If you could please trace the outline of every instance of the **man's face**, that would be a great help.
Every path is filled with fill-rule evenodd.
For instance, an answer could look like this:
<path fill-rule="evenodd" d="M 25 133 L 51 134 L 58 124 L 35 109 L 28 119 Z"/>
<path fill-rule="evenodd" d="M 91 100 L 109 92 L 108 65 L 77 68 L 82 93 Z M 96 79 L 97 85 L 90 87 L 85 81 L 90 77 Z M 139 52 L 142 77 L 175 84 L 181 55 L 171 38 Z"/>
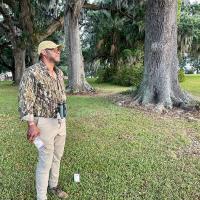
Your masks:
<path fill-rule="evenodd" d="M 59 48 L 56 48 L 52 49 L 45 49 L 45 55 L 46 59 L 47 59 L 52 62 L 57 63 L 61 62 L 60 61 L 60 57 L 61 51 Z"/>

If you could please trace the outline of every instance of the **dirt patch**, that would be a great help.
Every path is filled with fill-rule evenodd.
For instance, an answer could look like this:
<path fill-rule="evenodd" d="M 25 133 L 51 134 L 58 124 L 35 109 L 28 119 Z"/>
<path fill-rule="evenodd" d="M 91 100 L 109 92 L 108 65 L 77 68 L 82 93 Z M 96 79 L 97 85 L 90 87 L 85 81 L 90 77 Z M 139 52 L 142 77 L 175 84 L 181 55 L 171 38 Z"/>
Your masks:
<path fill-rule="evenodd" d="M 132 96 L 131 95 L 117 94 L 106 95 L 105 97 L 113 102 L 119 106 L 127 107 L 137 109 L 147 113 L 151 113 L 159 114 L 160 117 L 168 117 L 181 118 L 185 118 L 188 122 L 196 121 L 200 122 L 200 110 L 192 109 L 185 110 L 178 108 L 174 108 L 170 110 L 166 109 L 164 110 L 160 113 L 155 109 L 155 105 L 151 104 L 147 106 L 142 106 L 135 102 Z"/>
<path fill-rule="evenodd" d="M 99 91 L 98 90 L 94 92 L 85 92 L 79 93 L 81 92 L 77 93 L 66 93 L 67 96 L 100 96 L 104 97 L 105 95 L 105 97 L 116 94 L 115 92 L 109 91 L 105 92 Z"/>
<path fill-rule="evenodd" d="M 192 129 L 187 129 L 187 135 L 188 137 L 191 141 L 191 143 L 184 148 L 179 150 L 178 149 L 177 155 L 178 157 L 185 156 L 196 156 L 200 157 L 200 142 L 196 135 L 194 130 Z"/>

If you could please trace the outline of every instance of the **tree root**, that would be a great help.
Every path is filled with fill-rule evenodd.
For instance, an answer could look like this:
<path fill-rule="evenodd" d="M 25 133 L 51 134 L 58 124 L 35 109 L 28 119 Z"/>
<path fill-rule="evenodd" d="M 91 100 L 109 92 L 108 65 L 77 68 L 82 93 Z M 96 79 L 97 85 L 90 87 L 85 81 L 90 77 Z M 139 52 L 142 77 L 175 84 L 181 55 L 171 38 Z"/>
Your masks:
<path fill-rule="evenodd" d="M 134 100 L 135 104 L 139 104 L 148 108 L 149 107 L 153 107 L 154 105 L 154 110 L 159 113 L 166 113 L 168 109 L 172 109 L 173 107 L 180 108 L 187 111 L 199 111 L 200 109 L 200 102 L 194 100 L 192 96 L 185 92 L 183 92 L 181 93 L 181 97 L 176 97 L 173 95 L 168 99 L 166 101 L 162 101 L 156 102 L 156 100 L 151 100 L 151 98 L 145 97 L 144 93 L 142 92 L 143 93 L 138 92 L 134 97 Z M 151 101 L 146 101 L 149 99 Z"/>
<path fill-rule="evenodd" d="M 84 81 L 84 83 L 80 85 L 76 85 L 70 86 L 68 85 L 66 88 L 66 93 L 73 94 L 84 94 L 91 93 L 95 92 L 95 89 L 86 81 Z"/>

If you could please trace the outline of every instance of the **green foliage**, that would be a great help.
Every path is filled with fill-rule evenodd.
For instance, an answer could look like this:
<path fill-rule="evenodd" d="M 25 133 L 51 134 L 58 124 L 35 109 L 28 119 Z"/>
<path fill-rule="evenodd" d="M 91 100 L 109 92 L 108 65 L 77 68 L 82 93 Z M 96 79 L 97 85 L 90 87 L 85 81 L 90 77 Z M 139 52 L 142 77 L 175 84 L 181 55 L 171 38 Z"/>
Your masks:
<path fill-rule="evenodd" d="M 44 33 L 42 32 L 46 31 L 47 26 L 49 25 L 60 16 L 64 15 L 63 14 L 64 7 L 62 2 L 59 1 L 55 1 L 56 3 L 57 2 L 56 5 L 53 1 L 49 0 L 39 0 L 41 1 L 36 0 L 32 0 L 31 2 L 31 6 L 34 11 L 34 28 L 35 32 L 39 32 Z"/>
<path fill-rule="evenodd" d="M 179 82 L 184 82 L 185 80 L 185 74 L 184 69 L 180 68 L 182 69 L 179 69 L 178 74 L 178 78 Z"/>
<path fill-rule="evenodd" d="M 91 61 L 95 59 L 99 59 L 104 65 L 109 65 L 113 68 L 117 68 L 120 61 L 124 56 L 122 52 L 127 49 L 132 55 L 132 52 L 128 49 L 139 49 L 141 44 L 144 40 L 144 5 L 136 1 L 118 1 L 103 0 L 101 4 L 112 4 L 115 8 L 115 6 L 119 7 L 128 14 L 134 15 L 134 20 L 128 17 L 116 12 L 104 11 L 87 11 L 87 19 L 84 24 L 85 25 L 83 35 L 82 39 L 83 41 L 84 55 L 86 55 L 86 61 Z"/>
<path fill-rule="evenodd" d="M 113 71 L 111 67 L 108 67 L 104 68 L 99 68 L 97 71 L 97 77 L 98 77 L 96 81 L 98 83 L 108 82 L 112 82 L 113 78 Z"/>
<path fill-rule="evenodd" d="M 200 49 L 200 14 L 199 16 L 200 10 L 200 4 L 191 4 L 193 5 L 188 4 L 187 6 L 183 6 L 182 9 L 180 19 L 180 21 L 178 25 L 178 39 L 179 49 L 182 54 L 187 53 L 190 55 L 198 57 L 198 56 Z"/>
<path fill-rule="evenodd" d="M 113 73 L 112 68 L 106 67 L 108 68 L 100 69 L 99 68 L 98 74 L 97 83 L 110 82 L 117 85 L 126 86 L 133 86 L 138 87 L 142 80 L 143 74 L 143 64 L 141 63 L 137 63 L 137 64 L 129 66 L 127 65 L 121 66 L 116 73 Z"/>
<path fill-rule="evenodd" d="M 136 43 L 137 48 L 131 49 L 126 49 L 122 50 L 121 54 L 120 55 L 121 58 L 124 64 L 128 63 L 129 65 L 138 63 L 143 62 L 144 56 L 144 48 L 142 43 Z"/>
<path fill-rule="evenodd" d="M 122 59 L 125 59 L 133 56 L 133 51 L 130 49 L 125 49 L 123 50 L 121 56 L 122 54 Z"/>
<path fill-rule="evenodd" d="M 194 74 L 194 73 L 193 69 L 189 69 L 187 72 L 187 74 Z"/>
<path fill-rule="evenodd" d="M 125 86 L 133 86 L 137 87 L 140 83 L 143 76 L 143 62 L 144 56 L 143 45 L 141 44 L 137 44 L 139 48 L 133 49 L 124 49 L 120 54 L 120 61 L 119 61 L 117 66 L 114 67 L 110 65 L 105 65 L 104 68 L 100 68 L 98 71 L 97 75 L 98 77 L 97 82 L 101 83 L 104 82 L 111 82 L 118 85 Z"/>
<path fill-rule="evenodd" d="M 177 21 L 179 24 L 181 14 L 182 0 L 178 0 L 178 4 L 177 17 Z"/>
<path fill-rule="evenodd" d="M 120 70 L 119 69 L 117 73 L 113 78 L 113 83 L 118 85 L 127 86 L 133 86 L 138 87 L 140 84 L 142 80 L 143 74 L 143 65 L 140 63 L 137 64 L 132 66 L 123 66 Z"/>

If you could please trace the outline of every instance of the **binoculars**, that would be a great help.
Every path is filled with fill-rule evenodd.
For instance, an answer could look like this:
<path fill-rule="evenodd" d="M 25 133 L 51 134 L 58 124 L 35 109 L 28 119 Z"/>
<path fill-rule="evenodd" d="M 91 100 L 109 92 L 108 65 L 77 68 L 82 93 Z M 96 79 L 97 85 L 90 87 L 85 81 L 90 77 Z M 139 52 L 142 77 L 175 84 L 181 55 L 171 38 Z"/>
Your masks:
<path fill-rule="evenodd" d="M 66 117 L 67 112 L 66 108 L 66 104 L 64 103 L 58 103 L 57 111 L 59 114 L 61 118 L 62 119 Z"/>

